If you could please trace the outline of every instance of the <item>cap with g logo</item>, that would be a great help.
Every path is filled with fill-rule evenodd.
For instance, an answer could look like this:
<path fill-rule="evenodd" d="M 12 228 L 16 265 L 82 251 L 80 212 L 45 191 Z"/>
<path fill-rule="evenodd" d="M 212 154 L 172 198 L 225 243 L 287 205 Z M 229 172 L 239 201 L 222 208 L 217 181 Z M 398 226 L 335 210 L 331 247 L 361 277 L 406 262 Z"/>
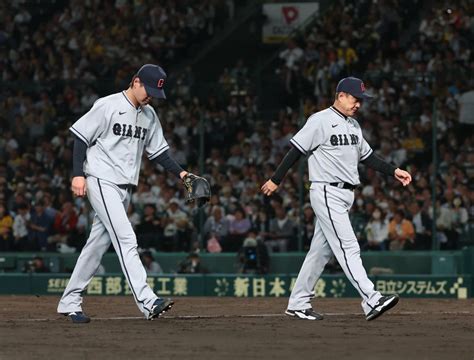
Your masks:
<path fill-rule="evenodd" d="M 152 64 L 144 64 L 139 70 L 136 75 L 141 81 L 144 85 L 148 95 L 154 98 L 162 99 L 166 99 L 164 88 L 165 83 L 167 76 L 163 69 L 160 66 Z"/>
<path fill-rule="evenodd" d="M 347 77 L 340 80 L 336 88 L 336 93 L 341 92 L 349 93 L 353 96 L 358 99 L 369 99 L 373 98 L 373 95 L 367 93 L 364 84 L 362 80 L 354 77 Z"/>

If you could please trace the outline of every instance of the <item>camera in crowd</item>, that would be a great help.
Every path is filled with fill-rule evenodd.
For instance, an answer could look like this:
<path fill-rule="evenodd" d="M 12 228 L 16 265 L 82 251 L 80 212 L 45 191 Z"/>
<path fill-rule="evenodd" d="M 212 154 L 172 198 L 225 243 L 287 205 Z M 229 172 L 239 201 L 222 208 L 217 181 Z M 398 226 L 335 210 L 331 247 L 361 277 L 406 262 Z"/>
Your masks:
<path fill-rule="evenodd" d="M 261 239 L 257 237 L 258 230 L 254 229 L 251 229 L 248 234 L 238 254 L 238 259 L 240 267 L 239 272 L 243 273 L 252 274 L 264 274 L 268 272 L 269 260 L 268 252 L 267 248 Z"/>
<path fill-rule="evenodd" d="M 46 265 L 43 258 L 39 256 L 35 256 L 33 259 L 26 262 L 24 268 L 23 272 L 28 273 L 45 273 L 50 272 L 50 270 Z"/>

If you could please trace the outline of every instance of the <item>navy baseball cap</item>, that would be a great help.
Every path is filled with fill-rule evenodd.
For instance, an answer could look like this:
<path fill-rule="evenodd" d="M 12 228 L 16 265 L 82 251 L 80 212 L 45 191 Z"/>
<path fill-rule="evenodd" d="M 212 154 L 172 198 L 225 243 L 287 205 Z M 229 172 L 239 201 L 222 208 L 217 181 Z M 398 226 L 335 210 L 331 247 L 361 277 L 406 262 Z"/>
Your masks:
<path fill-rule="evenodd" d="M 374 97 L 373 95 L 367 93 L 364 84 L 362 80 L 354 77 L 347 77 L 340 80 L 336 88 L 336 93 L 341 92 L 349 93 L 356 98 L 361 100 L 366 99 L 370 99 Z"/>
<path fill-rule="evenodd" d="M 167 99 L 164 91 L 164 87 L 167 76 L 163 69 L 160 66 L 151 64 L 144 64 L 138 71 L 136 75 L 141 81 L 144 85 L 148 95 L 154 98 L 163 99 Z"/>

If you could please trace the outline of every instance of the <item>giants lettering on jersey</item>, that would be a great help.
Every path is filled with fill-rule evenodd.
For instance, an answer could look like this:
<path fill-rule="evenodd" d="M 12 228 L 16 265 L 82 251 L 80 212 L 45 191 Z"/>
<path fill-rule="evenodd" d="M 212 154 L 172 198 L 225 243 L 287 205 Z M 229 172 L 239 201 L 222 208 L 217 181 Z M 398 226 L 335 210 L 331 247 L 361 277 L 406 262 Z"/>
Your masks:
<path fill-rule="evenodd" d="M 342 145 L 356 145 L 360 142 L 358 136 L 354 134 L 350 134 L 349 137 L 345 134 L 335 134 L 331 136 L 330 141 L 331 145 L 335 146 Z"/>
<path fill-rule="evenodd" d="M 135 125 L 133 130 L 132 125 L 123 124 L 115 123 L 113 127 L 113 133 L 118 136 L 132 137 L 137 139 L 144 140 L 146 136 L 148 130 L 147 128 L 143 128 Z"/>

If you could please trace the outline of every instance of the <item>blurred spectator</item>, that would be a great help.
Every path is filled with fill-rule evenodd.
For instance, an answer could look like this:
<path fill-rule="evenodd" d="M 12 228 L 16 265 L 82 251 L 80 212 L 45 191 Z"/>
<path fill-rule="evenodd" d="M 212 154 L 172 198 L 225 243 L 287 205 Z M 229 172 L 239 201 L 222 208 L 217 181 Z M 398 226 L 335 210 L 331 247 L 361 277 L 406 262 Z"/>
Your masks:
<path fill-rule="evenodd" d="M 245 215 L 245 211 L 239 207 L 234 212 L 233 217 L 231 217 L 229 224 L 229 234 L 227 240 L 223 246 L 225 251 L 231 252 L 236 251 L 241 247 L 244 240 L 247 234 L 251 227 L 251 223 L 249 219 Z"/>
<path fill-rule="evenodd" d="M 351 73 L 353 68 L 353 64 L 357 63 L 358 59 L 356 52 L 348 43 L 347 40 L 342 40 L 339 45 L 339 47 L 337 50 L 337 56 L 343 63 L 349 73 Z"/>
<path fill-rule="evenodd" d="M 268 216 L 266 211 L 262 208 L 259 208 L 254 223 L 254 227 L 258 230 L 261 235 L 266 236 L 270 231 L 270 216 Z"/>
<path fill-rule="evenodd" d="M 163 220 L 165 224 L 164 231 L 164 248 L 173 251 L 183 251 L 187 252 L 190 250 L 191 242 L 191 229 L 192 229 L 190 220 L 187 214 L 180 209 L 179 201 L 175 198 L 170 200 L 166 215 Z"/>
<path fill-rule="evenodd" d="M 25 265 L 23 272 L 30 273 L 48 273 L 51 271 L 50 270 L 46 265 L 43 258 L 39 256 L 35 256 L 33 259 L 28 261 Z"/>
<path fill-rule="evenodd" d="M 215 205 L 211 211 L 211 216 L 207 218 L 203 228 L 204 236 L 207 242 L 209 239 L 214 237 L 219 243 L 221 247 L 226 243 L 229 232 L 230 223 L 228 219 L 224 215 L 223 210 L 221 206 Z"/>
<path fill-rule="evenodd" d="M 297 70 L 299 62 L 303 59 L 304 52 L 297 44 L 295 40 L 290 38 L 287 43 L 287 48 L 280 52 L 279 58 L 283 60 L 286 67 L 290 70 Z"/>
<path fill-rule="evenodd" d="M 197 273 L 206 273 L 209 271 L 201 264 L 201 260 L 200 256 L 196 253 L 191 253 L 179 264 L 178 273 L 190 274 Z"/>
<path fill-rule="evenodd" d="M 372 200 L 371 202 L 370 197 L 365 198 L 365 204 L 363 197 L 358 197 L 355 203 L 355 207 L 350 210 L 350 218 L 353 228 L 355 234 L 359 241 L 363 242 L 366 236 L 365 231 L 365 227 L 371 218 L 374 206 Z"/>
<path fill-rule="evenodd" d="M 51 230 L 53 221 L 45 212 L 44 202 L 41 199 L 34 204 L 34 210 L 30 214 L 30 221 L 28 224 L 29 232 L 28 230 L 29 242 L 33 246 L 33 250 L 37 250 L 46 251 L 49 249 L 48 244 L 48 238 L 51 234 Z"/>
<path fill-rule="evenodd" d="M 388 241 L 389 224 L 383 212 L 379 208 L 375 208 L 370 219 L 365 228 L 365 235 L 367 242 L 366 246 L 364 246 L 364 250 L 386 250 Z"/>
<path fill-rule="evenodd" d="M 440 248 L 446 249 L 452 247 L 452 238 L 453 234 L 452 227 L 452 220 L 453 218 L 450 206 L 441 206 L 441 202 L 438 200 L 435 207 L 437 216 L 436 220 L 437 238 L 436 240 L 440 243 Z M 430 215 L 433 219 L 433 207 L 431 207 Z"/>
<path fill-rule="evenodd" d="M 463 130 L 472 132 L 472 130 L 474 127 L 474 116 L 471 114 L 474 114 L 474 80 L 470 78 L 469 90 L 459 95 L 458 101 L 459 105 L 459 123 L 464 125 Z"/>
<path fill-rule="evenodd" d="M 417 201 L 413 201 L 409 206 L 409 211 L 415 230 L 415 248 L 419 250 L 428 250 L 431 246 L 432 221 L 431 220 L 428 213 L 421 208 Z"/>
<path fill-rule="evenodd" d="M 457 247 L 460 234 L 464 231 L 464 227 L 468 220 L 468 215 L 467 210 L 463 206 L 461 198 L 457 197 L 452 200 L 450 194 L 447 201 L 444 204 L 440 206 L 438 201 L 437 210 L 438 217 L 436 223 L 438 234 L 438 239 L 440 243 L 440 248 L 443 250 L 449 250 L 456 249 Z"/>
<path fill-rule="evenodd" d="M 4 204 L 0 203 L 0 251 L 13 251 L 13 235 L 12 233 L 13 221 L 12 217 L 8 213 Z"/>
<path fill-rule="evenodd" d="M 241 168 L 244 164 L 245 163 L 245 159 L 241 156 L 241 149 L 240 145 L 235 145 L 231 147 L 230 152 L 231 156 L 229 157 L 227 161 L 227 165 L 230 166 L 237 168 Z"/>
<path fill-rule="evenodd" d="M 75 232 L 78 220 L 78 217 L 72 203 L 68 201 L 64 203 L 60 212 L 57 212 L 54 220 L 53 227 L 54 234 L 48 238 L 48 244 L 68 244 L 70 237 L 75 235 Z"/>
<path fill-rule="evenodd" d="M 313 210 L 310 204 L 306 203 L 303 208 L 303 251 L 308 251 L 311 245 L 312 240 L 314 232 L 316 218 Z"/>
<path fill-rule="evenodd" d="M 83 205 L 79 207 L 79 211 L 78 218 L 75 231 L 75 236 L 71 237 L 69 242 L 70 246 L 74 247 L 78 251 L 82 249 L 87 239 L 88 235 L 88 230 L 89 230 L 93 220 L 90 216 L 91 216 L 91 212 L 89 210 L 87 203 L 83 203 Z"/>
<path fill-rule="evenodd" d="M 289 219 L 284 208 L 280 205 L 275 207 L 275 218 L 271 219 L 269 228 L 269 232 L 266 237 L 265 242 L 269 252 L 273 252 L 275 251 L 282 252 L 286 252 L 289 247 L 290 246 L 294 245 L 295 225 L 293 221 Z"/>
<path fill-rule="evenodd" d="M 412 222 L 405 218 L 404 211 L 399 209 L 395 213 L 393 217 L 388 226 L 388 235 L 390 242 L 389 246 L 390 250 L 407 250 L 414 249 L 415 231 Z"/>
<path fill-rule="evenodd" d="M 299 85 L 299 81 L 298 70 L 300 70 L 300 64 L 304 57 L 304 52 L 302 48 L 298 46 L 295 40 L 290 38 L 287 43 L 287 48 L 279 53 L 279 58 L 283 60 L 284 66 L 277 70 L 277 73 L 280 73 L 281 78 L 284 88 L 284 99 L 286 99 L 286 103 L 291 106 L 296 106 L 298 93 L 297 92 Z"/>
<path fill-rule="evenodd" d="M 130 222 L 131 223 L 134 230 L 135 232 L 137 227 L 140 224 L 141 220 L 140 215 L 135 210 L 135 205 L 132 203 L 130 203 L 128 208 L 127 211 L 127 215 Z"/>
<path fill-rule="evenodd" d="M 159 264 L 154 258 L 151 252 L 149 251 L 143 251 L 140 256 L 142 262 L 148 275 L 158 274 L 162 274 L 164 272 Z"/>
<path fill-rule="evenodd" d="M 28 206 L 24 203 L 20 203 L 17 208 L 17 213 L 14 219 L 13 226 L 14 246 L 15 250 L 24 251 L 33 251 L 33 244 L 30 243 L 28 235 L 28 226 L 31 217 L 29 211 Z"/>
<path fill-rule="evenodd" d="M 143 217 L 139 224 L 136 228 L 137 234 L 137 242 L 139 247 L 143 249 L 156 248 L 154 249 L 163 248 L 163 230 L 162 221 L 158 217 L 156 213 L 156 209 L 155 205 L 151 204 L 145 204 L 143 212 Z"/>
<path fill-rule="evenodd" d="M 216 237 L 215 234 L 212 234 L 208 240 L 207 238 L 207 243 L 206 248 L 209 253 L 218 253 L 222 252 L 222 247 L 219 241 Z"/>
<path fill-rule="evenodd" d="M 132 196 L 132 203 L 140 210 L 145 208 L 149 204 L 157 204 L 159 201 L 158 194 L 154 193 L 151 188 L 150 184 L 143 180 L 139 180 L 139 182 L 136 190 Z M 155 208 L 156 211 L 156 205 Z"/>
<path fill-rule="evenodd" d="M 463 233 L 465 230 L 465 226 L 467 225 L 469 217 L 468 216 L 468 212 L 466 208 L 464 207 L 463 200 L 459 197 L 455 197 L 453 200 L 453 226 L 455 231 L 459 234 Z"/>

